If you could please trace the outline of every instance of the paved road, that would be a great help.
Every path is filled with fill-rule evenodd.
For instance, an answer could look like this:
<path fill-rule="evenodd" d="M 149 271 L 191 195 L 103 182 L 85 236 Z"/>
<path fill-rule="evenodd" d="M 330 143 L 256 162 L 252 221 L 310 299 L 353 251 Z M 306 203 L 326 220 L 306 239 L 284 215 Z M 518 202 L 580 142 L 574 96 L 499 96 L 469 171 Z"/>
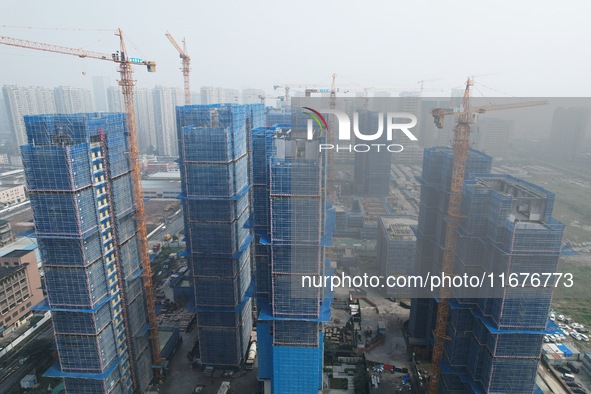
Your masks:
<path fill-rule="evenodd" d="M 183 217 L 182 213 L 180 213 L 166 224 L 166 229 L 160 229 L 150 237 L 149 242 L 154 243 L 164 243 L 163 238 L 165 234 L 179 234 L 184 228 L 184 224 Z"/>

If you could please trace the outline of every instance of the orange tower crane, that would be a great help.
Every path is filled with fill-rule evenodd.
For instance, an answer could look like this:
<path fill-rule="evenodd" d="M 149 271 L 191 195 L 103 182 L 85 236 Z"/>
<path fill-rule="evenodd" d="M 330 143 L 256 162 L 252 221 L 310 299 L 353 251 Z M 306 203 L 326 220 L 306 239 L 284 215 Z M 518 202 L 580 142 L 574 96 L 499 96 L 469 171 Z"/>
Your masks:
<path fill-rule="evenodd" d="M 496 104 L 472 107 L 470 103 L 470 88 L 473 84 L 472 78 L 468 78 L 466 84 L 461 108 L 459 110 L 451 108 L 436 108 L 431 111 L 437 128 L 443 128 L 445 116 L 452 115 L 458 115 L 458 121 L 454 131 L 453 150 L 453 161 L 451 187 L 447 216 L 442 271 L 448 275 L 453 275 L 454 262 L 456 255 L 457 231 L 461 217 L 461 202 L 466 163 L 468 155 L 470 132 L 470 124 L 475 123 L 475 114 L 480 114 L 490 111 L 527 107 L 547 104 L 547 101 L 535 101 L 507 104 Z M 439 299 L 437 311 L 436 326 L 434 332 L 434 344 L 432 356 L 432 366 L 428 389 L 429 394 L 437 394 L 441 375 L 441 362 L 443 357 L 445 341 L 449 339 L 446 334 L 447 322 L 449 314 L 449 305 L 448 300 L 451 290 L 442 286 L 439 293 Z"/>
<path fill-rule="evenodd" d="M 129 57 L 126 48 L 122 30 L 118 29 L 115 34 L 120 38 L 120 51 L 110 54 L 83 50 L 4 36 L 0 36 L 0 44 L 49 52 L 76 56 L 82 58 L 89 58 L 114 62 L 119 64 L 120 81 L 119 81 L 124 99 L 129 148 L 129 158 L 132 170 L 132 177 L 134 196 L 134 203 L 136 210 L 135 218 L 137 226 L 140 257 L 143 270 L 142 274 L 145 291 L 149 324 L 150 322 L 149 333 L 152 349 L 153 363 L 156 367 L 155 371 L 156 377 L 161 378 L 161 362 L 157 320 L 150 262 L 148 252 L 148 247 L 143 196 L 142 190 L 138 142 L 136 127 L 134 101 L 134 89 L 135 83 L 132 66 L 137 65 L 143 65 L 147 67 L 148 72 L 156 72 L 156 63 L 138 58 Z"/>
<path fill-rule="evenodd" d="M 175 40 L 170 33 L 167 32 L 165 35 L 176 49 L 179 53 L 179 55 L 182 60 L 182 71 L 184 79 L 184 87 L 185 101 L 185 105 L 191 105 L 190 80 L 190 57 L 187 53 L 186 46 L 186 42 L 184 37 L 182 41 L 183 45 L 182 49 L 179 44 Z"/>

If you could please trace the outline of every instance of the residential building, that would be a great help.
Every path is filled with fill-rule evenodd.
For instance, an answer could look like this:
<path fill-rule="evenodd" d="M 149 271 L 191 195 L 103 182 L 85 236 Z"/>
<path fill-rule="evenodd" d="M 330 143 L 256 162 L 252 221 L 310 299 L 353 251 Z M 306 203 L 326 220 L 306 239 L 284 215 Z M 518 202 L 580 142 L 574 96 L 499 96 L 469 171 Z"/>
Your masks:
<path fill-rule="evenodd" d="M 221 87 L 205 86 L 200 88 L 200 93 L 201 97 L 200 102 L 203 105 L 219 104 L 223 102 L 223 90 Z"/>
<path fill-rule="evenodd" d="M 246 106 L 226 104 L 222 105 L 194 105 L 177 107 L 177 119 L 181 182 L 181 198 L 185 219 L 185 236 L 189 265 L 193 276 L 199 344 L 202 364 L 237 369 L 245 360 L 252 328 L 253 256 L 252 246 L 253 236 L 250 223 L 252 213 L 249 147 L 251 138 L 247 131 L 264 123 L 263 105 Z"/>
<path fill-rule="evenodd" d="M 13 144 L 17 147 L 26 143 L 27 139 L 23 117 L 25 115 L 30 115 L 56 112 L 56 106 L 54 94 L 52 89 L 44 87 L 21 87 L 14 85 L 3 85 L 3 91 L 4 99 L 12 130 L 13 140 Z"/>
<path fill-rule="evenodd" d="M 0 219 L 0 247 L 2 247 L 13 242 L 14 241 L 14 237 L 12 231 L 10 223 L 8 221 Z"/>
<path fill-rule="evenodd" d="M 26 197 L 24 185 L 4 184 L 0 184 L 0 204 L 3 204 L 7 205 L 19 203 L 25 201 Z"/>
<path fill-rule="evenodd" d="M 31 250 L 14 250 L 0 257 L 0 336 L 10 333 L 26 321 L 30 314 L 32 307 L 42 301 L 43 296 L 35 249 Z"/>
<path fill-rule="evenodd" d="M 159 142 L 156 133 L 156 122 L 154 102 L 154 94 L 153 89 L 135 87 L 135 103 L 136 125 L 138 136 L 138 141 L 140 153 L 152 153 L 157 147 Z M 125 112 L 123 96 L 120 87 L 111 86 L 107 88 L 107 98 L 109 111 L 114 112 Z"/>
<path fill-rule="evenodd" d="M 58 363 L 46 372 L 46 376 L 63 378 L 67 393 L 118 393 L 143 392 L 152 378 L 152 352 L 148 332 L 148 321 L 136 227 L 131 173 L 125 115 L 108 113 L 26 116 L 25 120 L 28 143 L 21 148 L 35 225 L 36 235 L 42 259 L 47 299 L 38 309 L 51 311 Z"/>
<path fill-rule="evenodd" d="M 307 141 L 305 129 L 298 130 L 285 126 L 255 128 L 253 132 L 253 184 L 256 268 L 256 291 L 258 314 L 257 328 L 258 378 L 263 381 L 265 393 L 297 394 L 318 393 L 322 388 L 324 335 L 323 323 L 330 320 L 330 307 L 331 295 L 327 289 L 301 285 L 305 274 L 316 278 L 332 274 L 329 262 L 325 257 L 325 247 L 330 245 L 335 211 L 325 200 L 325 155 L 319 152 L 319 139 Z"/>
<path fill-rule="evenodd" d="M 474 130 L 471 134 L 471 142 L 473 148 L 489 155 L 494 158 L 507 158 L 511 151 L 514 128 L 514 121 L 497 118 L 483 118 L 479 119 L 477 124 L 473 126 Z"/>
<path fill-rule="evenodd" d="M 395 154 L 385 149 L 381 149 L 378 151 L 358 152 L 354 154 L 354 177 L 356 190 L 359 195 L 371 197 L 382 197 L 390 195 L 390 175 L 392 158 Z M 363 111 L 359 113 L 359 130 L 378 130 L 378 116 L 382 114 L 369 111 Z M 384 144 L 383 147 L 389 144 L 386 133 L 382 133 L 380 138 L 372 142 L 372 144 Z M 367 142 L 356 138 L 356 144 L 363 144 Z"/>
<path fill-rule="evenodd" d="M 567 108 L 561 107 L 554 110 L 551 127 L 548 149 L 549 157 L 561 160 L 572 160 L 576 158 L 579 153 L 588 128 L 590 112 L 588 108 L 576 107 L 569 107 Z"/>
<path fill-rule="evenodd" d="M 399 216 L 397 217 L 380 217 L 378 221 L 378 230 L 376 247 L 377 261 L 383 275 L 388 276 L 410 275 L 414 274 L 414 264 L 410 263 L 414 261 L 416 250 L 416 236 L 413 229 L 417 224 L 417 219 L 413 217 Z M 388 293 L 393 295 L 395 294 L 400 297 L 410 295 L 402 292 L 401 289 L 392 288 L 388 288 Z"/>
<path fill-rule="evenodd" d="M 108 112 L 124 112 L 125 110 L 124 102 L 123 97 L 121 90 L 119 86 L 108 86 L 106 92 L 107 101 L 108 105 Z"/>
<path fill-rule="evenodd" d="M 225 88 L 221 90 L 223 95 L 222 97 L 223 103 L 239 103 L 239 102 L 241 98 L 241 92 L 237 89 Z M 244 104 L 248 104 L 250 103 L 246 103 Z"/>
<path fill-rule="evenodd" d="M 159 155 L 166 156 L 178 156 L 178 147 L 175 118 L 175 108 L 183 103 L 182 90 L 175 88 L 160 86 L 156 86 L 153 90 L 153 98 L 155 122 L 157 149 Z"/>
<path fill-rule="evenodd" d="M 107 99 L 106 91 L 106 87 L 108 84 L 109 78 L 102 76 L 93 76 L 92 78 L 93 94 L 95 110 L 99 112 L 107 112 L 109 109 Z"/>
<path fill-rule="evenodd" d="M 156 120 L 154 114 L 154 97 L 152 89 L 144 88 L 136 88 L 135 93 L 135 103 L 136 123 L 138 135 L 138 141 L 140 153 L 154 153 L 158 146 L 158 142 L 156 132 Z"/>
<path fill-rule="evenodd" d="M 261 103 L 261 97 L 266 97 L 266 95 L 265 90 L 248 88 L 249 89 L 243 89 L 242 92 L 242 104 L 257 104 Z"/>
<path fill-rule="evenodd" d="M 56 112 L 62 114 L 84 113 L 93 111 L 90 91 L 86 89 L 69 87 L 70 86 L 62 86 L 54 88 L 56 108 Z"/>
<path fill-rule="evenodd" d="M 448 301 L 450 306 L 447 324 L 447 332 L 450 338 L 445 344 L 439 393 L 482 392 L 533 393 L 544 334 L 552 296 L 552 288 L 526 286 L 517 288 L 504 287 L 482 293 L 480 298 L 464 298 L 455 289 Z M 508 175 L 490 174 L 492 158 L 480 152 L 471 150 L 467 160 L 461 207 L 462 220 L 458 226 L 454 270 L 459 273 L 529 273 L 556 272 L 561 246 L 564 226 L 552 217 L 554 195 L 540 187 Z M 420 271 L 438 272 L 442 266 L 448 204 L 453 158 L 452 148 L 436 148 L 426 149 L 421 180 L 421 203 L 417 236 L 417 264 Z M 432 338 L 437 304 L 432 298 L 413 299 L 409 327 L 411 336 L 424 338 L 427 344 Z"/>

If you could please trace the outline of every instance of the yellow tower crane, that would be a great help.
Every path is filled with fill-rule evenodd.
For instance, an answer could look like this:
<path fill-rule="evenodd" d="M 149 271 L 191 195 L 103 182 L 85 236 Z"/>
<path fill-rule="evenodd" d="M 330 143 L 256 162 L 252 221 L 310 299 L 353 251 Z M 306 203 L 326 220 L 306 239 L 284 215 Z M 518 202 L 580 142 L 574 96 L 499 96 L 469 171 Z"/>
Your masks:
<path fill-rule="evenodd" d="M 472 107 L 470 103 L 470 88 L 473 84 L 473 78 L 467 78 L 461 109 L 445 108 L 436 108 L 431 111 L 437 128 L 443 128 L 445 116 L 454 115 L 458 116 L 458 121 L 454 131 L 453 150 L 453 159 L 451 189 L 447 214 L 442 271 L 449 275 L 453 275 L 454 262 L 456 255 L 457 231 L 461 217 L 461 208 L 462 190 L 465 172 L 465 166 L 468 155 L 470 132 L 470 124 L 475 123 L 475 115 L 484 113 L 489 111 L 528 107 L 548 104 L 547 101 L 534 101 L 518 103 L 480 106 Z M 446 334 L 447 322 L 449 314 L 449 305 L 448 300 L 451 290 L 443 286 L 440 290 L 437 311 L 436 326 L 434 332 L 434 344 L 432 356 L 432 366 L 428 389 L 429 394 L 437 394 L 441 375 L 441 362 L 443 357 L 445 341 L 449 339 Z"/>
<path fill-rule="evenodd" d="M 0 44 L 67 55 L 108 61 L 118 63 L 120 77 L 119 84 L 122 90 L 124 101 L 129 149 L 128 153 L 132 171 L 132 177 L 134 196 L 134 203 L 136 211 L 135 218 L 137 226 L 140 258 L 143 270 L 142 274 L 145 291 L 149 324 L 149 335 L 152 348 L 153 365 L 156 367 L 155 374 L 157 378 L 161 377 L 161 361 L 158 331 L 158 323 L 155 308 L 155 303 L 150 262 L 148 252 L 148 245 L 146 229 L 144 203 L 141 182 L 141 177 L 138 142 L 136 127 L 134 101 L 134 91 L 135 83 L 132 66 L 137 65 L 143 65 L 147 67 L 148 72 L 156 72 L 156 63 L 138 58 L 130 57 L 126 49 L 122 30 L 118 29 L 115 33 L 120 39 L 120 51 L 110 54 L 90 51 L 9 37 L 0 36 Z M 128 334 L 128 349 L 134 349 Z M 135 389 L 137 381 L 132 372 L 132 380 Z"/>
<path fill-rule="evenodd" d="M 185 37 L 182 41 L 183 45 L 182 49 L 180 46 L 175 40 L 170 33 L 167 32 L 165 35 L 176 49 L 179 53 L 179 56 L 182 60 L 182 71 L 184 79 L 184 87 L 185 101 L 185 105 L 191 105 L 190 80 L 190 56 L 187 54 Z"/>

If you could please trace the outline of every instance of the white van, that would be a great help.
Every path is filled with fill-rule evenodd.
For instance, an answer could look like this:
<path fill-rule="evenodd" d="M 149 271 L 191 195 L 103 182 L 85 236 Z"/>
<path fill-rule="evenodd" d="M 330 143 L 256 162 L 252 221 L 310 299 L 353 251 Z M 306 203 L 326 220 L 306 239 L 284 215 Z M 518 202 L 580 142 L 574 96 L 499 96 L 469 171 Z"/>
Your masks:
<path fill-rule="evenodd" d="M 574 381 L 575 379 L 574 375 L 569 373 L 563 373 L 561 377 L 562 377 L 563 380 L 568 381 Z"/>

